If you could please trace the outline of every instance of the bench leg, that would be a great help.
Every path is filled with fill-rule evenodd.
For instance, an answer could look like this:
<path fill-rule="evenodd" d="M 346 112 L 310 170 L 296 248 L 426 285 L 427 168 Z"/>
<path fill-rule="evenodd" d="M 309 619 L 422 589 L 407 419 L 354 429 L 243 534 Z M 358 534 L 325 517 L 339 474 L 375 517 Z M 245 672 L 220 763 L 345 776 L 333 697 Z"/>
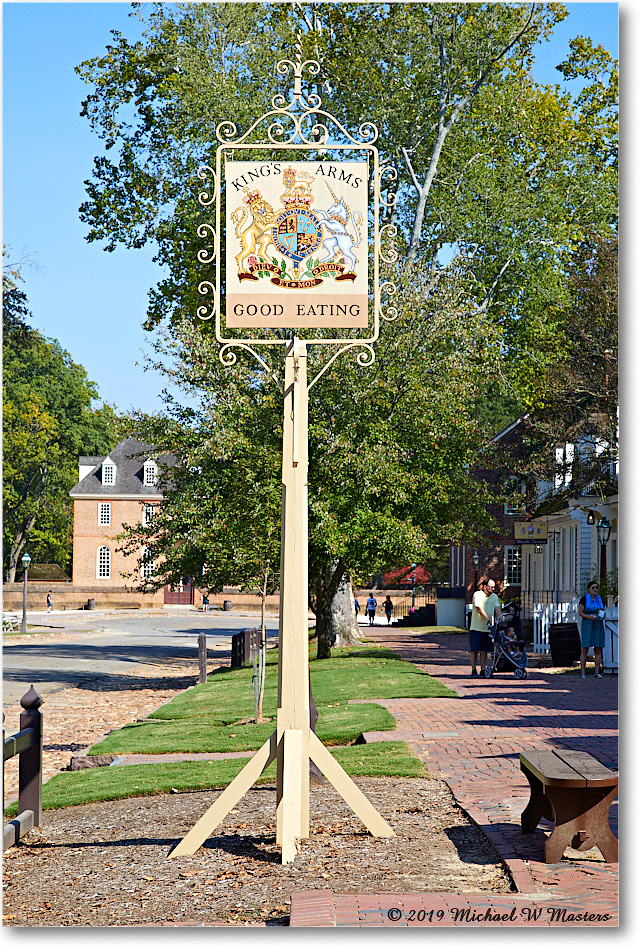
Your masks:
<path fill-rule="evenodd" d="M 527 806 L 521 814 L 521 829 L 523 833 L 534 833 L 542 817 L 554 822 L 554 815 L 551 804 L 545 794 L 541 781 L 534 776 L 530 771 L 522 769 L 528 780 L 530 788 L 530 799 Z"/>
<path fill-rule="evenodd" d="M 608 824 L 609 807 L 617 792 L 617 788 L 600 788 L 574 789 L 547 788 L 547 794 L 554 812 L 555 828 L 545 844 L 545 863 L 558 863 L 568 846 L 584 851 L 597 846 L 608 863 L 618 862 L 618 842 Z"/>

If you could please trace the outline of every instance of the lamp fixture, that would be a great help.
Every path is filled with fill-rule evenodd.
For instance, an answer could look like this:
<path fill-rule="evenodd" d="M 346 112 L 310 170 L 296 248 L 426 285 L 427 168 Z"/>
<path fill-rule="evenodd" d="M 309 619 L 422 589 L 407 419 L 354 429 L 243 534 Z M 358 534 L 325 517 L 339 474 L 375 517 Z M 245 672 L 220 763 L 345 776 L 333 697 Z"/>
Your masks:
<path fill-rule="evenodd" d="M 588 514 L 587 517 L 586 521 L 587 525 L 594 525 L 595 523 L 595 512 L 591 510 Z"/>
<path fill-rule="evenodd" d="M 606 545 L 610 537 L 612 528 L 611 522 L 606 518 L 602 518 L 597 526 L 597 534 L 599 545 Z"/>

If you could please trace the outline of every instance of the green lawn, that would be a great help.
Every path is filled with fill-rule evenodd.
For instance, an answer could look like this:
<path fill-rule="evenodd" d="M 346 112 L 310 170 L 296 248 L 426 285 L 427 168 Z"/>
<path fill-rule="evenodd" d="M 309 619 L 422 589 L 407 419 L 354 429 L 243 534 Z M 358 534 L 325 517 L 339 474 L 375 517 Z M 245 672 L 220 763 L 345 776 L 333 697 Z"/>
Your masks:
<path fill-rule="evenodd" d="M 278 650 L 271 650 L 267 657 L 264 715 L 272 721 L 259 725 L 243 722 L 254 715 L 254 694 L 251 668 L 232 669 L 224 668 L 211 675 L 206 683 L 185 691 L 153 713 L 143 722 L 131 724 L 114 732 L 92 747 L 89 754 L 193 752 L 226 752 L 258 749 L 275 728 Z M 313 695 L 319 714 L 316 731 L 322 742 L 331 745 L 348 745 L 364 732 L 389 730 L 395 728 L 395 720 L 384 708 L 373 703 L 348 704 L 347 699 L 408 698 L 438 696 L 456 696 L 454 692 L 385 649 L 361 644 L 355 647 L 334 650 L 331 660 L 310 660 L 310 673 Z M 312 642 L 311 653 L 317 648 Z"/>
<path fill-rule="evenodd" d="M 178 752 L 189 753 L 246 751 L 258 749 L 274 730 L 276 711 L 272 710 L 273 717 L 266 723 L 229 723 L 222 726 L 216 715 L 211 716 L 201 711 L 203 707 L 195 704 L 199 712 L 190 717 L 183 708 L 181 717 L 130 724 L 114 732 L 92 747 L 89 754 L 141 753 L 154 754 Z M 335 745 L 350 744 L 364 732 L 395 729 L 395 718 L 381 706 L 370 704 L 352 706 L 342 703 L 335 706 L 320 707 L 316 733 L 324 743 Z M 226 688 L 219 680 L 215 688 Z M 193 689 L 207 690 L 207 685 Z M 246 709 L 248 718 L 253 706 Z"/>
<path fill-rule="evenodd" d="M 43 786 L 43 809 L 53 809 L 88 803 L 154 795 L 167 792 L 217 788 L 227 785 L 238 773 L 248 760 L 243 758 L 210 762 L 188 762 L 107 767 L 59 773 Z M 403 741 L 361 744 L 332 750 L 334 757 L 351 776 L 402 776 L 419 777 L 425 774 L 423 763 L 413 755 Z M 258 780 L 263 783 L 276 782 L 276 766 L 273 762 Z M 5 809 L 5 816 L 10 817 L 17 815 L 17 802 Z"/>
<path fill-rule="evenodd" d="M 316 641 L 310 641 L 310 672 L 313 696 L 319 712 L 316 733 L 350 775 L 392 775 L 416 776 L 424 774 L 423 766 L 403 742 L 354 743 L 364 732 L 393 730 L 396 724 L 393 715 L 372 700 L 388 698 L 453 697 L 458 694 L 386 649 L 364 642 L 349 648 L 335 649 L 330 660 L 315 660 Z M 184 691 L 143 720 L 118 729 L 92 747 L 89 754 L 145 753 L 149 754 L 256 751 L 276 728 L 278 650 L 268 651 L 263 715 L 270 721 L 257 725 L 253 722 L 254 694 L 251 668 L 216 670 L 205 683 Z M 43 786 L 43 807 L 53 809 L 75 804 L 226 785 L 240 771 L 246 759 L 118 766 L 59 773 Z M 262 781 L 275 781 L 274 765 L 263 774 Z M 13 806 L 4 813 L 15 814 L 18 807 Z"/>

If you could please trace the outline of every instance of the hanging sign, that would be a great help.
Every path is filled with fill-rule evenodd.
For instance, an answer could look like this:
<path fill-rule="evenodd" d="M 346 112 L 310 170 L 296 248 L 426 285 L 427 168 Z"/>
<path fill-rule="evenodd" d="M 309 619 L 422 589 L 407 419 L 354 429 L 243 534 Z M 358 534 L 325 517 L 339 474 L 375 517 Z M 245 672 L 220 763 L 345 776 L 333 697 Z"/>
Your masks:
<path fill-rule="evenodd" d="M 515 544 L 522 544 L 529 543 L 536 544 L 546 544 L 548 536 L 548 528 L 546 519 L 535 519 L 529 522 L 515 522 L 514 526 Z"/>
<path fill-rule="evenodd" d="M 225 165 L 226 271 L 225 314 L 228 328 L 366 328 L 368 324 L 368 162 L 341 162 L 307 161 L 295 162 L 227 161 Z"/>

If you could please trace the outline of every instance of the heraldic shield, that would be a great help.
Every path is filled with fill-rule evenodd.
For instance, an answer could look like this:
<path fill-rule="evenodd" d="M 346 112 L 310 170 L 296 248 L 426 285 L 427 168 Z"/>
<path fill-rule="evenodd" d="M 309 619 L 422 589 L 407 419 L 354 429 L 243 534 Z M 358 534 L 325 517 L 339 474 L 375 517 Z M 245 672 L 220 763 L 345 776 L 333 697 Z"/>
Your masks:
<path fill-rule="evenodd" d="M 296 209 L 283 211 L 277 217 L 272 232 L 273 243 L 278 251 L 298 264 L 319 248 L 323 239 L 323 232 L 320 220 L 312 211 Z"/>

